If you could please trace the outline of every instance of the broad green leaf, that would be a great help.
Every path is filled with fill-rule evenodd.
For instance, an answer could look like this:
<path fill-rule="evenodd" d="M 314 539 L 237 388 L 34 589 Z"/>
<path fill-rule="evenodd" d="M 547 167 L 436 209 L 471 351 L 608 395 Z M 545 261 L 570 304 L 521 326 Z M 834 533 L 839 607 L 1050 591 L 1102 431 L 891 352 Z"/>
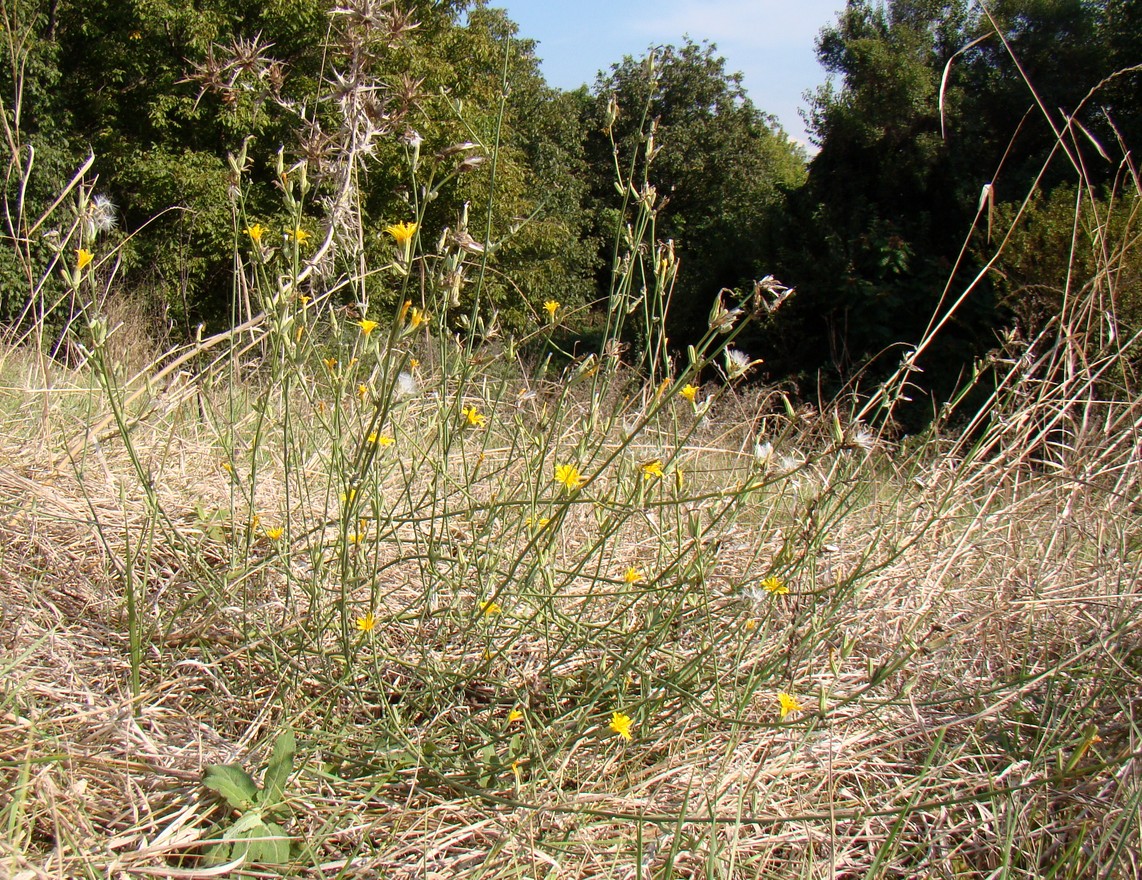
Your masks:
<path fill-rule="evenodd" d="M 226 765 L 210 765 L 206 768 L 203 782 L 204 786 L 218 793 L 235 809 L 246 811 L 254 806 L 258 796 L 258 789 L 254 780 L 238 765 L 228 764 Z"/>
<path fill-rule="evenodd" d="M 287 863 L 290 857 L 290 844 L 289 837 L 281 826 L 276 823 L 260 821 L 236 836 L 233 851 L 235 857 L 244 853 L 248 864 L 257 864 L 271 866 L 281 866 Z"/>
<path fill-rule="evenodd" d="M 275 739 L 273 751 L 265 772 L 263 789 L 260 800 L 261 804 L 268 809 L 274 809 L 282 803 L 286 783 L 293 770 L 296 748 L 294 735 L 292 729 L 286 728 Z"/>

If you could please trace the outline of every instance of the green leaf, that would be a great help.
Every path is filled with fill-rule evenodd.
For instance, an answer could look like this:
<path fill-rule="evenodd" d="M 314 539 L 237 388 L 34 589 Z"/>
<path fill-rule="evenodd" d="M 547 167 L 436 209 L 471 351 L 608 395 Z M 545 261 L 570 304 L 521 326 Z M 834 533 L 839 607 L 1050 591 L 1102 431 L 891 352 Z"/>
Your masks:
<path fill-rule="evenodd" d="M 281 866 L 287 863 L 290 857 L 290 840 L 284 829 L 276 823 L 259 821 L 236 836 L 233 848 L 234 857 L 245 854 L 247 863 L 271 866 Z"/>
<path fill-rule="evenodd" d="M 272 754 L 265 772 L 263 788 L 259 802 L 268 809 L 274 809 L 282 804 L 286 782 L 293 771 L 296 748 L 294 733 L 291 729 L 287 728 L 278 734 L 275 740 Z"/>
<path fill-rule="evenodd" d="M 254 780 L 238 765 L 228 764 L 226 765 L 210 765 L 206 768 L 203 782 L 204 786 L 218 793 L 235 809 L 246 811 L 255 805 L 258 795 L 258 788 Z"/>

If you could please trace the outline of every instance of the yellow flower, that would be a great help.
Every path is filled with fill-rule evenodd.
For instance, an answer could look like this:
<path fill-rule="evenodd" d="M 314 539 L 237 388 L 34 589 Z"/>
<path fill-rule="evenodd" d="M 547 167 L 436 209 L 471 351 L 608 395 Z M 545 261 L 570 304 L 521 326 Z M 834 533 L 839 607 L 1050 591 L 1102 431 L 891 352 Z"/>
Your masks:
<path fill-rule="evenodd" d="M 481 603 L 480 608 L 484 616 L 494 616 L 502 613 L 502 607 L 494 601 L 490 600 Z"/>
<path fill-rule="evenodd" d="M 624 582 L 631 585 L 638 583 L 644 580 L 644 575 L 640 570 L 632 566 L 627 569 L 623 576 Z"/>
<path fill-rule="evenodd" d="M 792 712 L 798 712 L 803 710 L 803 706 L 799 702 L 793 695 L 783 692 L 778 692 L 778 698 L 780 705 L 780 717 L 783 719 Z"/>
<path fill-rule="evenodd" d="M 332 356 L 327 358 L 323 359 L 323 363 L 326 367 L 329 372 L 332 373 L 335 371 L 338 365 L 338 360 Z"/>
<path fill-rule="evenodd" d="M 673 381 L 672 377 L 668 376 L 661 381 L 656 390 L 656 397 L 659 397 L 669 388 Z"/>
<path fill-rule="evenodd" d="M 411 370 L 415 370 L 419 367 L 420 363 L 419 359 L 415 358 L 410 358 L 408 365 Z"/>
<path fill-rule="evenodd" d="M 229 474 L 232 475 L 234 474 L 234 469 L 230 462 L 224 461 L 220 463 L 220 467 Z"/>
<path fill-rule="evenodd" d="M 687 384 L 679 392 L 685 399 L 692 403 L 696 400 L 699 389 L 692 384 Z"/>
<path fill-rule="evenodd" d="M 379 325 L 377 321 L 366 319 L 362 319 L 356 322 L 360 328 L 362 333 L 367 337 L 376 330 Z"/>
<path fill-rule="evenodd" d="M 517 708 L 514 708 L 509 712 L 507 720 L 509 724 L 521 722 L 524 720 L 524 715 L 522 711 Z"/>
<path fill-rule="evenodd" d="M 369 435 L 368 442 L 382 447 L 387 447 L 392 446 L 395 442 L 394 438 L 386 434 L 378 434 L 374 432 Z"/>
<path fill-rule="evenodd" d="M 384 231 L 393 237 L 397 244 L 402 245 L 410 241 L 414 236 L 418 228 L 417 224 L 413 222 L 403 222 L 401 223 L 387 226 Z"/>
<path fill-rule="evenodd" d="M 371 611 L 356 620 L 356 628 L 363 633 L 370 633 L 374 631 L 376 624 L 376 617 Z"/>
<path fill-rule="evenodd" d="M 368 398 L 369 394 L 369 390 L 367 385 L 363 383 L 359 383 L 357 387 L 357 392 L 360 400 L 364 401 Z"/>
<path fill-rule="evenodd" d="M 539 517 L 538 519 L 528 516 L 525 521 L 525 525 L 528 527 L 536 526 L 538 529 L 542 529 L 548 525 L 551 519 L 547 517 Z"/>
<path fill-rule="evenodd" d="M 577 467 L 572 464 L 565 464 L 555 466 L 555 474 L 554 478 L 556 482 L 560 483 L 570 490 L 575 490 L 581 487 L 585 481 Z"/>
<path fill-rule="evenodd" d="M 745 622 L 745 629 L 751 632 L 757 628 L 758 624 L 757 619 L 750 619 Z"/>
<path fill-rule="evenodd" d="M 560 303 L 553 300 L 548 300 L 544 302 L 544 308 L 548 313 L 550 321 L 554 321 L 557 312 L 560 307 Z"/>
<path fill-rule="evenodd" d="M 417 307 L 412 307 L 409 313 L 408 323 L 410 328 L 411 329 L 415 330 L 427 320 L 422 312 Z"/>
<path fill-rule="evenodd" d="M 633 719 L 625 714 L 620 712 L 613 712 L 609 727 L 610 730 L 625 740 L 629 741 L 632 740 L 632 733 Z"/>
<path fill-rule="evenodd" d="M 91 263 L 93 259 L 93 253 L 84 248 L 80 248 L 76 251 L 77 257 L 77 268 L 80 272 Z"/>
<path fill-rule="evenodd" d="M 299 227 L 287 232 L 286 234 L 297 242 L 298 245 L 302 245 L 306 244 L 311 236 L 309 232 Z"/>
<path fill-rule="evenodd" d="M 264 533 L 267 538 L 272 541 L 276 541 L 281 538 L 284 533 L 284 529 L 281 527 L 272 527 L 266 529 Z"/>
<path fill-rule="evenodd" d="M 245 234 L 247 234 L 255 244 L 261 244 L 262 238 L 266 230 L 260 223 L 255 223 L 244 230 Z"/>
<path fill-rule="evenodd" d="M 350 504 L 355 500 L 357 493 L 357 488 L 351 488 L 346 492 L 342 492 L 340 495 L 340 501 L 344 504 Z"/>
<path fill-rule="evenodd" d="M 760 585 L 766 592 L 776 596 L 785 595 L 790 592 L 788 588 L 781 579 L 775 576 L 770 576 L 760 581 Z"/>
<path fill-rule="evenodd" d="M 476 406 L 467 406 L 462 409 L 461 414 L 464 418 L 469 426 L 478 427 L 484 427 L 487 422 L 486 417 L 477 410 Z"/>
<path fill-rule="evenodd" d="M 639 466 L 643 473 L 644 477 L 648 479 L 655 478 L 662 478 L 665 474 L 661 460 L 656 458 L 642 463 Z"/>

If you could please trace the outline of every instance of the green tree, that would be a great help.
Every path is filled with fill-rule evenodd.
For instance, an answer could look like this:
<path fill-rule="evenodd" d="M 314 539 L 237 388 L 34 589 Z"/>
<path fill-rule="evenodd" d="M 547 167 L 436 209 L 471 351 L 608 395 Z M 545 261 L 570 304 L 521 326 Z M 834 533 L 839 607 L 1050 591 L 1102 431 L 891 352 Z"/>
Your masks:
<path fill-rule="evenodd" d="M 782 278 L 799 289 L 774 338 L 771 367 L 801 377 L 806 386 L 832 388 L 860 373 L 872 381 L 898 365 L 901 353 L 919 340 L 934 313 L 942 313 L 975 275 L 985 251 L 979 246 L 960 259 L 986 183 L 999 200 L 1023 198 L 1037 179 L 1045 189 L 1076 180 L 1079 165 L 1095 183 L 1114 170 L 1078 130 L 1066 139 L 1068 154 L 1058 150 L 1043 177 L 1038 177 L 1056 146 L 1056 134 L 1024 79 L 1024 72 L 1057 128 L 1063 125 L 1062 108 L 1078 108 L 1088 90 L 1110 73 L 1115 62 L 1104 49 L 1108 4 L 1068 0 L 1003 0 L 989 5 L 990 17 L 968 0 L 894 0 L 881 4 L 851 0 L 836 22 L 821 33 L 818 55 L 832 78 L 815 96 L 809 117 L 820 152 L 811 162 L 807 185 L 791 198 L 781 268 Z M 997 300 L 989 280 L 975 287 L 919 363 L 918 396 L 946 397 L 973 359 L 995 344 L 995 331 L 1013 319 L 1010 303 Z M 1099 138 L 1110 132 L 1098 102 L 1089 102 L 1076 118 Z M 919 402 L 904 418 L 915 425 L 931 412 L 931 404 Z M 1128 118 L 1135 113 L 1132 102 L 1121 107 Z"/>
<path fill-rule="evenodd" d="M 680 47 L 668 46 L 654 52 L 654 65 L 628 56 L 595 83 L 589 152 L 594 177 L 593 192 L 600 221 L 600 238 L 614 240 L 614 216 L 606 210 L 616 202 L 614 183 L 616 162 L 625 172 L 635 152 L 645 147 L 646 120 L 653 122 L 655 155 L 647 174 L 659 197 L 658 238 L 674 240 L 681 267 L 667 330 L 677 347 L 696 340 L 704 331 L 710 307 L 722 287 L 738 287 L 765 270 L 772 254 L 771 240 L 784 190 L 799 185 L 804 175 L 804 155 L 772 117 L 760 111 L 744 93 L 740 74 L 728 72 L 714 45 L 686 42 Z M 617 156 L 603 132 L 612 97 L 620 110 L 613 127 Z"/>

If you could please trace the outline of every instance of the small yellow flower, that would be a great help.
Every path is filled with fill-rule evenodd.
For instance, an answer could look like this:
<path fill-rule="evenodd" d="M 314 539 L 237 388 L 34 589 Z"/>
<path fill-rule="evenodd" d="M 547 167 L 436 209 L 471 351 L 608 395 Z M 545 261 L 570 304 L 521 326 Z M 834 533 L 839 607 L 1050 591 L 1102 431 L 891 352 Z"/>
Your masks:
<path fill-rule="evenodd" d="M 426 322 L 426 318 L 421 310 L 415 307 L 412 307 L 409 312 L 408 321 L 408 325 L 410 329 L 414 330 Z"/>
<path fill-rule="evenodd" d="M 789 713 L 802 711 L 803 707 L 793 695 L 783 692 L 778 692 L 778 699 L 780 706 L 780 718 L 784 720 Z"/>
<path fill-rule="evenodd" d="M 384 231 L 388 234 L 393 237 L 397 244 L 402 246 L 413 238 L 419 226 L 414 222 L 403 222 L 401 223 L 387 226 Z"/>
<path fill-rule="evenodd" d="M 644 575 L 638 568 L 631 566 L 633 567 L 628 567 L 623 576 L 623 579 L 626 584 L 632 585 L 641 582 L 645 579 Z"/>
<path fill-rule="evenodd" d="M 220 467 L 229 474 L 232 475 L 234 474 L 234 469 L 230 462 L 224 461 L 220 463 Z"/>
<path fill-rule="evenodd" d="M 475 406 L 466 406 L 461 410 L 461 414 L 469 426 L 478 427 L 485 427 L 488 419 L 482 414 L 478 410 Z"/>
<path fill-rule="evenodd" d="M 309 232 L 299 227 L 286 232 L 287 235 L 295 240 L 298 245 L 305 245 L 311 237 Z"/>
<path fill-rule="evenodd" d="M 507 720 L 509 724 L 518 723 L 524 721 L 524 715 L 522 711 L 517 708 L 514 708 L 509 712 Z"/>
<path fill-rule="evenodd" d="M 639 466 L 645 478 L 649 479 L 654 478 L 662 478 L 665 474 L 661 460 L 656 458 L 642 463 Z"/>
<path fill-rule="evenodd" d="M 344 504 L 350 504 L 355 500 L 357 493 L 357 488 L 351 488 L 346 492 L 342 492 L 340 495 L 340 501 Z"/>
<path fill-rule="evenodd" d="M 660 397 L 669 388 L 673 381 L 672 377 L 667 376 L 666 378 L 661 381 L 656 390 L 656 397 Z"/>
<path fill-rule="evenodd" d="M 261 244 L 262 238 L 266 230 L 260 223 L 256 223 L 243 230 L 255 244 Z"/>
<path fill-rule="evenodd" d="M 692 384 L 687 384 L 679 392 L 685 399 L 692 403 L 695 402 L 699 389 Z"/>
<path fill-rule="evenodd" d="M 549 320 L 553 322 L 557 312 L 560 307 L 560 303 L 554 300 L 548 300 L 544 302 L 544 308 L 547 312 L 549 316 Z"/>
<path fill-rule="evenodd" d="M 564 464 L 555 466 L 555 481 L 563 485 L 570 490 L 575 490 L 581 487 L 585 481 L 577 467 L 573 464 Z"/>
<path fill-rule="evenodd" d="M 332 356 L 327 358 L 323 359 L 323 363 L 329 372 L 334 373 L 338 365 L 338 360 Z"/>
<path fill-rule="evenodd" d="M 379 326 L 379 322 L 367 319 L 362 319 L 356 322 L 364 336 L 369 337 Z"/>
<path fill-rule="evenodd" d="M 368 442 L 382 447 L 389 447 L 395 444 L 394 438 L 386 434 L 378 434 L 374 432 L 369 435 Z"/>
<path fill-rule="evenodd" d="M 93 260 L 93 253 L 83 247 L 76 250 L 77 258 L 77 268 L 80 272 L 87 267 Z"/>
<path fill-rule="evenodd" d="M 419 367 L 420 363 L 419 359 L 415 358 L 410 358 L 408 364 L 410 370 L 415 370 Z"/>
<path fill-rule="evenodd" d="M 299 301 L 303 307 L 303 308 L 307 306 L 311 300 L 310 296 L 305 294 L 301 294 L 297 297 Z"/>
<path fill-rule="evenodd" d="M 376 617 L 371 611 L 356 620 L 356 628 L 363 633 L 369 633 L 373 632 L 376 626 Z"/>
<path fill-rule="evenodd" d="M 284 533 L 284 529 L 281 527 L 272 527 L 267 529 L 263 532 L 267 538 L 272 541 L 276 541 L 281 538 Z"/>
<path fill-rule="evenodd" d="M 788 588 L 780 578 L 776 576 L 770 576 L 760 581 L 760 586 L 768 593 L 775 596 L 785 595 L 790 592 Z"/>
<path fill-rule="evenodd" d="M 539 517 L 538 519 L 528 516 L 525 521 L 525 525 L 528 527 L 536 526 L 538 529 L 542 529 L 548 525 L 551 519 L 547 517 Z"/>
<path fill-rule="evenodd" d="M 367 537 L 363 529 L 346 534 L 346 542 L 351 545 L 355 545 L 360 543 Z"/>
<path fill-rule="evenodd" d="M 745 622 L 745 629 L 750 632 L 751 632 L 757 629 L 758 623 L 756 619 L 750 619 Z"/>
<path fill-rule="evenodd" d="M 494 616 L 502 613 L 502 607 L 497 602 L 490 600 L 481 603 L 480 607 L 481 611 L 484 616 Z"/>
<path fill-rule="evenodd" d="M 633 719 L 622 712 L 613 712 L 609 727 L 611 731 L 627 741 L 632 740 L 632 733 Z"/>
<path fill-rule="evenodd" d="M 359 383 L 357 387 L 357 393 L 359 398 L 363 401 L 367 400 L 369 394 L 369 390 L 367 385 L 363 383 Z"/>

